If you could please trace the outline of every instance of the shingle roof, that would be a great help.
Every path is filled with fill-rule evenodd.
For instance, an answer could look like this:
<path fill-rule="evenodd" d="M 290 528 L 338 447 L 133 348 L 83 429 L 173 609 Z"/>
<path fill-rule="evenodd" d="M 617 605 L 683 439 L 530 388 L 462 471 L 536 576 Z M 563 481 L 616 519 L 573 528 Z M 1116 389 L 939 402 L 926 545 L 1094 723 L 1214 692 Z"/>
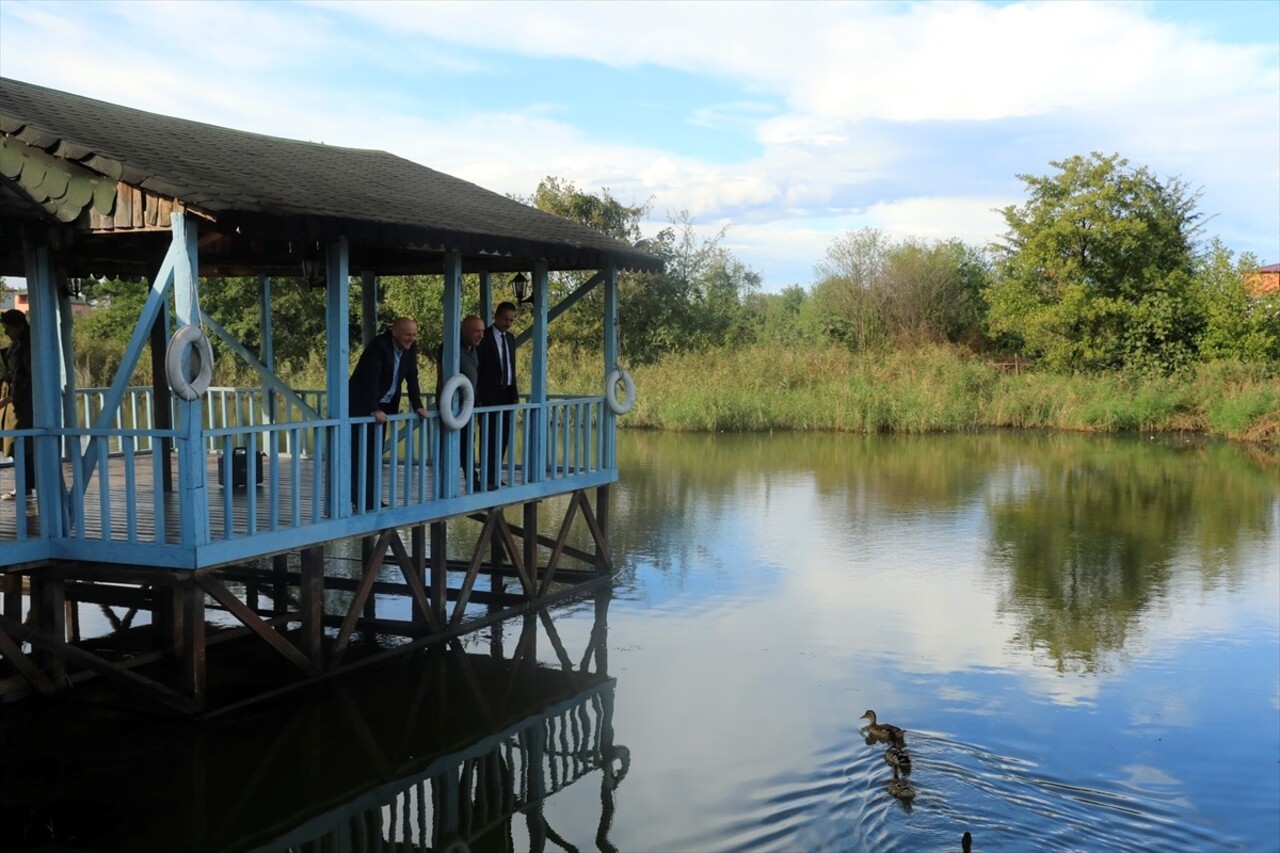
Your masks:
<path fill-rule="evenodd" d="M 420 265 L 418 272 L 437 271 L 441 251 L 462 251 L 469 267 L 502 270 L 529 269 L 531 259 L 545 258 L 551 269 L 597 269 L 613 264 L 625 269 L 661 270 L 662 261 L 627 244 L 454 177 L 382 151 L 347 148 L 255 134 L 141 111 L 0 77 L 0 141 L 11 140 L 7 167 L 0 176 L 0 219 L 51 220 L 55 204 L 13 173 L 13 150 L 39 150 L 88 170 L 104 191 L 119 181 L 208 215 L 215 230 L 224 234 L 282 240 L 348 237 L 356 256 L 376 267 L 380 258 L 401 272 L 406 265 Z M 250 261 L 246 240 L 239 240 L 242 264 Z"/>

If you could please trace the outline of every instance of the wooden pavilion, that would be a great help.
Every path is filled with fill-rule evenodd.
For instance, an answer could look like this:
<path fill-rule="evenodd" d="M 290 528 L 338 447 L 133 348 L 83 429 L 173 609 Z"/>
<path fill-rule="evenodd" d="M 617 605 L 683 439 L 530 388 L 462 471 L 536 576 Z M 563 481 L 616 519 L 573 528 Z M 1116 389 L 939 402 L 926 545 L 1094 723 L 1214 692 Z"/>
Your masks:
<path fill-rule="evenodd" d="M 234 618 L 238 633 L 265 641 L 305 680 L 349 665 L 353 635 L 393 634 L 417 644 L 435 642 L 608 580 L 608 486 L 618 478 L 614 449 L 616 406 L 604 386 L 617 368 L 617 271 L 658 271 L 662 261 L 599 233 L 388 153 L 280 139 L 144 112 L 0 77 L 0 275 L 25 277 L 29 295 L 35 423 L 0 433 L 14 448 L 0 467 L 0 490 L 16 490 L 17 500 L 0 504 L 0 699 L 58 691 L 93 675 L 106 676 L 182 712 L 198 713 L 207 706 L 208 607 Z M 514 421 L 514 435 L 497 488 L 478 488 L 458 471 L 487 463 L 432 411 L 425 420 L 412 413 L 391 417 L 377 465 L 366 466 L 351 427 L 372 421 L 348 415 L 350 288 L 358 281 L 364 343 L 374 335 L 379 275 L 441 274 L 445 375 L 457 373 L 464 274 L 476 274 L 482 314 L 492 316 L 492 276 L 519 272 L 532 278 L 532 324 L 517 342 L 529 348 L 529 388 L 515 406 L 476 408 L 469 421 L 482 442 L 503 416 Z M 148 295 L 113 383 L 102 390 L 75 388 L 71 295 L 75 282 L 87 278 L 145 279 Z M 317 392 L 291 388 L 272 369 L 272 277 L 311 278 L 324 299 L 326 386 Z M 602 388 L 595 396 L 559 396 L 547 389 L 548 325 L 596 287 L 604 292 Z M 200 307 L 201 278 L 254 277 L 260 284 L 261 348 L 253 353 Z M 109 653 L 80 639 L 76 605 L 84 601 L 148 612 L 151 618 L 127 652 Z M 205 335 L 213 335 L 257 372 L 260 387 L 204 389 Z M 452 564 L 446 557 L 447 520 L 475 520 L 473 558 Z M 594 270 L 584 284 L 555 306 L 547 304 L 549 272 Z M 357 537 L 364 543 L 358 573 L 335 571 L 324 549 Z M 384 505 L 352 508 L 352 464 L 358 487 L 370 481 Z M 391 620 L 377 610 L 378 595 L 402 595 L 412 614 Z M 540 531 L 539 504 L 556 497 L 565 506 L 550 535 Z M 140 388 L 128 383 L 149 344 L 153 382 Z M 249 461 L 246 487 L 236 488 L 237 453 L 262 465 L 261 482 Z M 573 548 L 570 532 L 584 527 L 592 546 Z M 350 592 L 336 613 L 325 591 Z M 440 402 L 454 421 L 464 414 L 453 399 Z M 399 569 L 400 582 L 379 577 L 384 564 Z M 506 517 L 513 504 L 521 508 L 518 525 Z"/>

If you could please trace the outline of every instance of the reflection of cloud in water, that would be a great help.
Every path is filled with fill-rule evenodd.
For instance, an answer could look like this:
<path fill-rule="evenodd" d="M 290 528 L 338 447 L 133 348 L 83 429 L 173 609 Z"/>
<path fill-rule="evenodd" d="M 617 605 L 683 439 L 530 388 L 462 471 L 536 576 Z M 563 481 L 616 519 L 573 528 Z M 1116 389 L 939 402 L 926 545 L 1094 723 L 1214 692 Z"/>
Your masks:
<path fill-rule="evenodd" d="M 1010 642 L 1021 630 L 1010 614 L 999 612 L 989 564 L 990 554 L 984 507 L 976 501 L 931 515 L 875 513 L 873 499 L 819 488 L 814 476 L 790 474 L 754 486 L 739 479 L 738 508 L 751 543 L 734 542 L 735 550 L 750 552 L 756 564 L 780 563 L 768 592 L 781 598 L 776 612 L 802 612 L 805 618 L 791 623 L 796 644 L 872 659 L 891 658 L 897 666 L 915 673 L 932 674 L 986 668 L 1018 673 L 1032 693 L 1058 705 L 1093 704 L 1115 659 L 1091 672 L 1055 671 L 1037 651 Z M 1276 573 L 1269 574 L 1261 590 L 1250 584 L 1247 598 L 1228 583 L 1188 596 L 1186 585 L 1200 583 L 1198 555 L 1183 552 L 1172 562 L 1177 588 L 1153 600 L 1128 632 L 1125 647 L 1110 655 L 1178 653 L 1177 645 L 1236 630 L 1243 607 L 1263 624 L 1273 624 L 1280 596 Z M 1244 564 L 1265 565 L 1264 554 L 1244 553 Z M 1021 479 L 1005 484 L 1015 490 L 1026 485 Z M 846 514 L 851 503 L 859 508 L 854 518 Z M 1280 550 L 1274 540 L 1257 547 Z"/>

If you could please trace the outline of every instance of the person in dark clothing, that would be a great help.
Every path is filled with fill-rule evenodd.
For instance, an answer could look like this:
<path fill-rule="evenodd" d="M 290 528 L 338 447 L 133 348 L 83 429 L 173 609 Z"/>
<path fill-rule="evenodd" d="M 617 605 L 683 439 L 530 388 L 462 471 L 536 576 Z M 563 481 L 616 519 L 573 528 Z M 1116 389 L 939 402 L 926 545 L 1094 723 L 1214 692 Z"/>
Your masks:
<path fill-rule="evenodd" d="M 7 395 L 0 399 L 0 410 L 6 405 L 11 405 L 13 410 L 12 429 L 27 430 L 34 428 L 30 338 L 30 328 L 25 314 L 17 309 L 9 309 L 0 314 L 0 324 L 11 342 L 3 352 L 4 370 L 8 387 Z M 31 435 L 19 440 L 23 446 L 23 465 L 21 486 L 27 497 L 33 493 L 35 480 L 34 453 L 34 441 Z M 17 493 L 16 489 L 0 497 L 7 500 L 15 499 Z"/>
<path fill-rule="evenodd" d="M 354 425 L 352 431 L 351 493 L 353 505 L 362 511 L 378 506 L 374 488 L 376 470 L 381 463 L 378 438 L 385 435 L 386 415 L 398 413 L 402 394 L 402 386 L 407 385 L 411 409 L 424 419 L 428 415 L 421 398 L 416 357 L 417 323 L 408 317 L 400 317 L 394 321 L 390 329 L 374 338 L 361 354 L 349 380 L 349 412 L 352 417 L 373 416 L 375 423 Z M 365 486 L 362 498 L 359 488 L 360 472 L 354 455 L 359 452 L 362 436 L 365 443 Z"/>
<path fill-rule="evenodd" d="M 519 398 L 515 369 L 515 338 L 509 331 L 516 315 L 516 306 L 510 302 L 501 302 L 495 310 L 493 324 L 486 329 L 479 347 L 477 401 L 478 406 L 505 406 L 517 403 Z M 489 437 L 486 454 L 489 488 L 497 488 L 501 482 L 502 462 L 510 442 L 513 423 L 513 411 L 489 414 Z"/>
<path fill-rule="evenodd" d="M 485 332 L 485 324 L 480 316 L 470 315 L 461 320 L 460 330 L 459 371 L 471 382 L 473 391 L 478 387 L 478 349 Z M 472 425 L 470 421 L 460 429 L 460 466 L 466 474 L 470 455 L 468 451 L 472 446 Z M 443 343 L 435 349 L 435 358 L 437 371 L 436 392 L 437 406 L 442 408 L 447 403 L 439 398 L 447 378 L 444 374 L 443 355 Z M 440 457 L 443 458 L 446 433 L 442 425 L 440 435 Z"/>

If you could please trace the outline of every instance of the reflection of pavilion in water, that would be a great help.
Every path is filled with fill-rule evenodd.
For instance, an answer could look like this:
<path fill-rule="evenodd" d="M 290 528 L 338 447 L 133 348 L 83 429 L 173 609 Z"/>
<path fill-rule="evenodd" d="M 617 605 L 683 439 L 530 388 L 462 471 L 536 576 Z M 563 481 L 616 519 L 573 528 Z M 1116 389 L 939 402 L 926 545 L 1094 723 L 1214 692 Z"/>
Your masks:
<path fill-rule="evenodd" d="M 592 823 L 596 847 L 614 850 L 607 837 L 613 814 L 613 792 L 629 768 L 629 751 L 613 741 L 614 680 L 607 675 L 606 624 L 607 591 L 596 597 L 595 620 L 585 648 L 574 653 L 562 642 L 547 610 L 525 616 L 513 649 L 495 625 L 487 653 L 465 652 L 461 644 L 404 657 L 333 683 L 318 696 L 294 694 L 287 703 L 261 705 L 195 729 L 179 722 L 159 736 L 101 720 L 91 728 L 51 717 L 73 712 L 65 707 L 34 716 L 30 728 L 4 748 L 12 760 L 0 774 L 12 795 L 0 807 L 5 826 L 27 826 L 25 842 L 71 841 L 94 850 L 368 850 L 443 851 L 543 849 L 549 844 L 576 850 L 547 820 L 542 806 L 559 791 L 594 777 L 600 788 L 600 814 Z M 539 647 L 555 655 L 555 666 L 539 663 Z M 5 742 L 21 727 L 9 726 Z"/>

